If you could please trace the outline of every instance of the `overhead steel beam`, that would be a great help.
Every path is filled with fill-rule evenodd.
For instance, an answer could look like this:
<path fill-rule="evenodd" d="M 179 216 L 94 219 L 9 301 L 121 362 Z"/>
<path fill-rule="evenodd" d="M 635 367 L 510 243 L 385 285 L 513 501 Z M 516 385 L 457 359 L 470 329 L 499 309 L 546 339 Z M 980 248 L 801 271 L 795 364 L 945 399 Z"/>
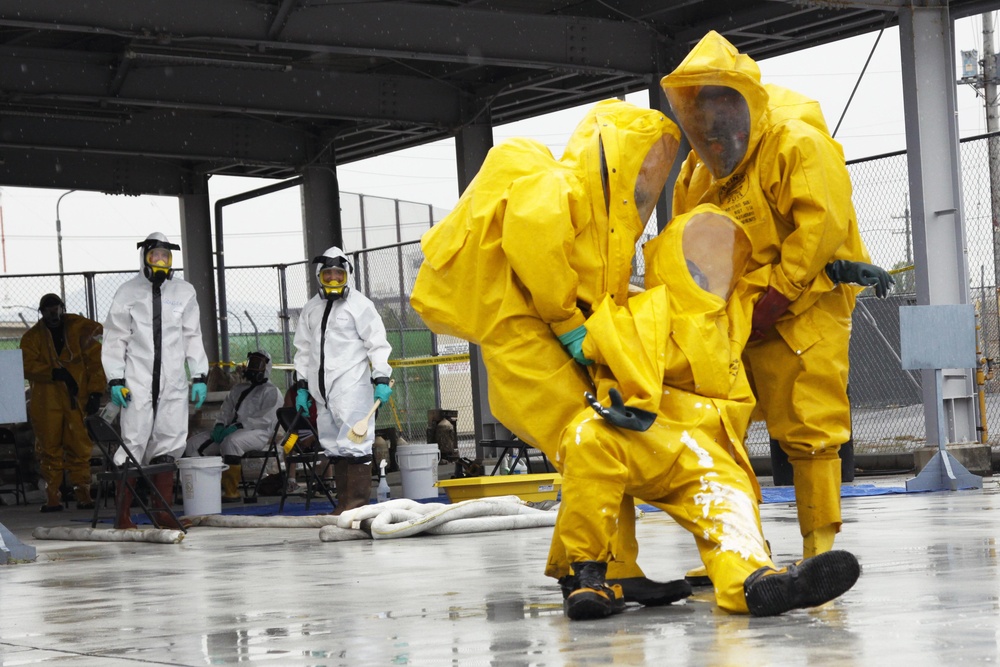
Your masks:
<path fill-rule="evenodd" d="M 613 21 L 576 17 L 488 11 L 402 2 L 312 4 L 289 9 L 250 0 L 147 0 L 141 3 L 117 3 L 112 10 L 102 3 L 66 2 L 62 0 L 0 0 L 0 26 L 114 36 L 152 43 L 180 45 L 210 44 L 437 62 L 473 63 L 481 65 L 551 68 L 557 66 L 596 73 L 649 72 L 655 66 L 658 35 L 643 24 L 632 21 Z M 273 38 L 275 20 L 285 19 L 278 36 Z"/>
<path fill-rule="evenodd" d="M 116 194 L 139 195 L 176 195 L 189 191 L 189 171 L 179 163 L 158 160 L 105 155 L 5 149 L 0 152 L 0 186 L 88 190 Z"/>
<path fill-rule="evenodd" d="M 109 64 L 90 54 L 61 52 L 58 58 L 49 57 L 46 51 L 17 47 L 0 49 L 0 80 L 6 100 L 21 103 L 43 102 L 84 103 L 103 103 L 105 108 L 140 107 L 184 109 L 352 120 L 380 120 L 444 126 L 458 125 L 461 93 L 453 87 L 437 81 L 407 77 L 312 71 L 283 72 L 247 70 L 205 65 L 133 65 L 113 98 L 108 95 L 113 76 Z"/>
<path fill-rule="evenodd" d="M 310 136 L 304 129 L 289 127 L 271 122 L 235 118 L 215 118 L 184 116 L 162 112 L 131 115 L 116 121 L 110 115 L 107 122 L 99 122 L 46 117 L 45 111 L 15 111 L 16 115 L 10 115 L 11 109 L 0 106 L 0 148 L 63 150 L 174 159 L 262 165 L 295 165 L 307 162 L 305 145 Z"/>

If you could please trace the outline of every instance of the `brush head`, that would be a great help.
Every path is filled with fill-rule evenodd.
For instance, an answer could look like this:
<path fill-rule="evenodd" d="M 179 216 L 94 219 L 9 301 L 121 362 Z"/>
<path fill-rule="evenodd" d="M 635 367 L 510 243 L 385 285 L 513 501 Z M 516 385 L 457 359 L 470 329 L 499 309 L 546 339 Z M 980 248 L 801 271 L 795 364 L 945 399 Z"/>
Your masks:
<path fill-rule="evenodd" d="M 348 433 L 348 439 L 355 443 L 362 443 L 366 438 L 368 431 L 367 418 L 364 422 L 360 422 L 354 425 Z"/>

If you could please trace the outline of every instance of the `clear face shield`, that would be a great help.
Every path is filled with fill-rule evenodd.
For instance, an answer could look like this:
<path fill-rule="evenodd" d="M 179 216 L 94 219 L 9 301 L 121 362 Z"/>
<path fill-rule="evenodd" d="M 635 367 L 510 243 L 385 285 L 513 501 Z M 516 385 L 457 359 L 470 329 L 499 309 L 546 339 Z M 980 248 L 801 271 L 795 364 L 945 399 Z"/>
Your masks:
<path fill-rule="evenodd" d="M 147 251 L 144 257 L 145 264 L 148 269 L 151 276 L 154 277 L 161 275 L 165 278 L 169 275 L 172 267 L 172 253 L 170 249 L 162 247 L 153 247 Z"/>
<path fill-rule="evenodd" d="M 252 352 L 248 354 L 246 367 L 244 371 L 244 376 L 246 380 L 254 384 L 261 384 L 267 380 L 267 373 L 268 357 L 260 353 Z"/>
<path fill-rule="evenodd" d="M 693 86 L 666 89 L 665 93 L 672 108 L 691 145 L 715 178 L 723 178 L 730 175 L 742 161 L 747 151 L 750 134 L 750 111 L 745 98 L 737 90 L 724 86 Z"/>
<path fill-rule="evenodd" d="M 316 278 L 323 297 L 329 299 L 334 300 L 346 297 L 348 292 L 349 264 L 344 257 L 329 257 L 325 256 L 316 257 L 313 261 L 316 265 Z"/>
<path fill-rule="evenodd" d="M 649 220 L 661 195 L 679 146 L 677 141 L 671 136 L 663 136 L 660 140 L 653 144 L 644 160 L 637 178 L 635 189 L 634 198 L 641 222 L 645 225 Z"/>
<path fill-rule="evenodd" d="M 347 271 L 339 267 L 321 268 L 319 275 L 319 280 L 321 286 L 327 294 L 335 293 L 340 294 L 347 283 Z"/>
<path fill-rule="evenodd" d="M 751 244 L 745 233 L 728 217 L 714 213 L 701 213 L 691 218 L 684 229 L 682 245 L 687 268 L 694 282 L 704 290 L 728 301 L 737 282 L 742 275 L 752 252 Z"/>

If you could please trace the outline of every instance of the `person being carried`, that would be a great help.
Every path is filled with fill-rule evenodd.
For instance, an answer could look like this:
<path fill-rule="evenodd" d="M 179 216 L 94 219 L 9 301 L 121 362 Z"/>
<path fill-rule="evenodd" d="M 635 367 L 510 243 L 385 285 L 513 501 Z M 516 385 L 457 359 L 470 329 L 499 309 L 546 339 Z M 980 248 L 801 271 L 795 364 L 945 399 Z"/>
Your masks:
<path fill-rule="evenodd" d="M 390 381 L 392 370 L 388 362 L 391 350 L 382 320 L 371 300 L 349 285 L 353 267 L 341 248 L 331 247 L 313 260 L 319 291 L 303 307 L 298 320 L 294 341 L 295 350 L 293 362 L 298 380 L 296 386 L 296 409 L 307 414 L 315 401 L 316 423 L 320 444 L 333 461 L 336 498 L 335 514 L 368 504 L 371 498 L 372 470 L 372 451 L 375 416 L 371 417 L 366 434 L 359 442 L 351 438 L 352 427 L 370 412 L 375 400 L 387 402 L 392 393 Z"/>
<path fill-rule="evenodd" d="M 249 451 L 264 451 L 268 446 L 277 422 L 277 410 L 282 404 L 281 391 L 270 381 L 271 357 L 265 350 L 249 352 L 243 374 L 246 381 L 236 385 L 231 389 L 223 403 L 217 420 L 211 432 L 200 432 L 188 439 L 185 456 L 198 456 L 221 455 L 228 468 L 222 474 L 222 503 L 240 502 L 239 486 L 241 479 L 242 456 Z"/>
<path fill-rule="evenodd" d="M 30 383 L 29 419 L 34 433 L 41 478 L 46 482 L 46 503 L 40 507 L 43 513 L 62 510 L 60 491 L 65 470 L 69 483 L 73 486 L 77 509 L 92 509 L 90 460 L 93 446 L 84 423 L 84 416 L 96 414 L 100 408 L 106 380 L 101 363 L 101 324 L 79 315 L 66 313 L 64 303 L 58 295 L 46 294 L 40 298 L 39 309 L 42 318 L 24 334 L 20 340 L 25 377 Z"/>
<path fill-rule="evenodd" d="M 717 605 L 726 612 L 768 616 L 825 603 L 851 589 L 861 572 L 856 558 L 846 551 L 830 551 L 780 569 L 772 562 L 761 528 L 758 507 L 760 493 L 743 441 L 755 401 L 740 357 L 752 328 L 753 288 L 762 278 L 742 273 L 753 252 L 749 239 L 732 218 L 713 205 L 703 205 L 673 219 L 663 232 L 645 246 L 647 291 L 631 298 L 623 308 L 606 297 L 588 319 L 581 353 L 592 362 L 597 392 L 586 396 L 595 412 L 585 407 L 563 432 L 558 453 L 563 469 L 560 535 L 572 566 L 575 587 L 565 600 L 566 615 L 573 620 L 605 617 L 624 609 L 621 589 L 606 580 L 607 564 L 617 558 L 614 538 L 621 498 L 626 494 L 641 498 L 666 512 L 693 535 L 715 591 Z M 766 275 L 770 266 L 757 269 Z"/>

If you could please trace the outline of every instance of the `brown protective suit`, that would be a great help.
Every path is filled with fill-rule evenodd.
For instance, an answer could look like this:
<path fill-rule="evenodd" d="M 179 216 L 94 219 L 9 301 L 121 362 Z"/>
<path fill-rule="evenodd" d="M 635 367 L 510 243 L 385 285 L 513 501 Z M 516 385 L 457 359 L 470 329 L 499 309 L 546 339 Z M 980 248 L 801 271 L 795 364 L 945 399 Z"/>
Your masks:
<path fill-rule="evenodd" d="M 72 486 L 90 488 L 90 460 L 92 444 L 83 421 L 88 394 L 105 392 L 106 380 L 101 361 L 101 345 L 102 325 L 79 315 L 67 314 L 63 318 L 66 340 L 61 353 L 57 355 L 52 336 L 44 321 L 39 321 L 22 336 L 21 345 L 25 378 L 30 382 L 31 396 L 28 413 L 35 437 L 41 476 L 48 486 L 50 500 L 57 498 L 56 491 L 61 486 L 63 470 L 67 471 L 69 482 Z M 66 383 L 52 379 L 53 370 L 59 367 L 67 369 L 75 380 L 78 387 L 76 398 L 72 397 Z M 89 499 L 77 499 L 86 503 Z"/>

